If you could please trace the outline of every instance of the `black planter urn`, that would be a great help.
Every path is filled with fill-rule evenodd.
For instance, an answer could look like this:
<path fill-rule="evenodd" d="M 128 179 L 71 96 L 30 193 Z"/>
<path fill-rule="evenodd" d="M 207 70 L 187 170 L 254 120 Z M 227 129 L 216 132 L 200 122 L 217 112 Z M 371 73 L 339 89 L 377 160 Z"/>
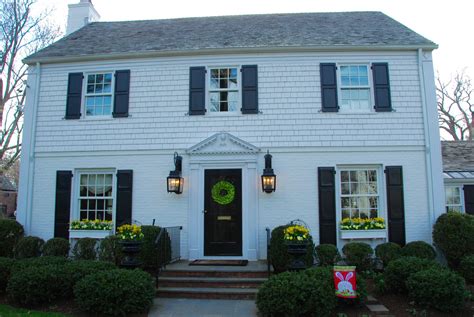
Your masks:
<path fill-rule="evenodd" d="M 142 264 L 140 260 L 138 259 L 138 255 L 141 249 L 142 242 L 140 241 L 121 240 L 120 243 L 122 246 L 122 251 L 124 255 L 124 257 L 121 262 L 121 267 L 133 269 L 138 267 Z"/>
<path fill-rule="evenodd" d="M 287 251 L 291 258 L 289 265 L 289 270 L 292 271 L 296 271 L 303 270 L 307 268 L 307 265 L 305 261 L 305 255 L 307 254 L 307 250 L 309 243 L 305 242 L 301 243 L 286 243 L 287 247 Z"/>

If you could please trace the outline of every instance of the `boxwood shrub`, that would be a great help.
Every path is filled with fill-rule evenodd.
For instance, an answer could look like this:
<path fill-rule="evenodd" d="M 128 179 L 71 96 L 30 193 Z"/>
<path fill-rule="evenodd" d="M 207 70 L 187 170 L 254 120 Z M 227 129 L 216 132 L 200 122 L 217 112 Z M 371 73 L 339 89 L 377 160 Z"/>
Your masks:
<path fill-rule="evenodd" d="M 415 273 L 426 269 L 433 268 L 441 268 L 441 266 L 436 262 L 432 260 L 424 259 L 416 257 L 401 257 L 401 258 L 391 261 L 388 265 L 383 274 L 384 276 L 385 287 L 387 291 L 390 291 L 396 293 L 406 293 L 407 289 L 405 283 L 410 276 Z"/>
<path fill-rule="evenodd" d="M 375 251 L 375 253 L 376 257 L 382 261 L 384 269 L 391 261 L 392 261 L 399 258 L 401 255 L 401 250 L 402 248 L 398 244 L 391 242 L 386 242 L 388 243 L 383 243 L 376 246 Z"/>
<path fill-rule="evenodd" d="M 156 240 L 162 229 L 161 227 L 155 226 L 142 226 L 142 232 L 144 235 L 143 243 L 141 247 L 140 255 L 139 255 L 144 267 L 151 269 L 156 269 L 164 263 L 170 262 L 171 257 L 171 241 L 169 235 L 165 230 L 164 235 L 160 241 L 160 245 L 156 245 Z"/>
<path fill-rule="evenodd" d="M 443 253 L 450 267 L 456 269 L 459 267 L 462 258 L 466 255 L 474 254 L 474 216 L 455 212 L 450 212 L 441 215 L 436 222 L 433 229 L 433 239 L 435 244 Z"/>
<path fill-rule="evenodd" d="M 315 250 L 318 263 L 321 266 L 332 266 L 337 262 L 340 260 L 340 256 L 339 251 L 335 245 L 329 244 L 323 244 L 316 246 Z"/>
<path fill-rule="evenodd" d="M 418 304 L 422 306 L 434 308 L 444 312 L 454 312 L 463 309 L 468 294 L 466 290 L 464 279 L 457 274 L 447 269 L 433 268 L 433 267 L 413 274 L 409 277 L 406 283 L 409 298 L 413 300 Z"/>
<path fill-rule="evenodd" d="M 43 247 L 43 256 L 58 256 L 67 257 L 69 253 L 70 248 L 70 244 L 68 240 L 63 238 L 53 238 L 46 241 L 46 242 Z"/>
<path fill-rule="evenodd" d="M 27 268 L 34 267 L 38 267 L 54 265 L 63 265 L 67 263 L 69 261 L 65 258 L 63 257 L 59 257 L 45 256 L 47 257 L 29 258 L 23 259 L 15 261 L 12 268 L 12 271 L 18 271 L 23 270 Z"/>
<path fill-rule="evenodd" d="M 151 306 L 155 295 L 155 289 L 152 277 L 146 272 L 139 270 L 132 270 L 117 269 L 113 270 L 98 272 L 87 276 L 82 279 L 75 285 L 74 290 L 75 300 L 78 306 L 83 310 L 92 314 L 105 315 L 118 315 L 125 316 L 129 314 L 147 312 Z"/>
<path fill-rule="evenodd" d="M 14 257 L 18 259 L 31 258 L 38 257 L 41 255 L 43 246 L 44 244 L 44 240 L 38 237 L 32 236 L 27 236 L 19 239 L 19 240 L 14 248 Z"/>
<path fill-rule="evenodd" d="M 104 271 L 112 270 L 117 268 L 113 263 L 105 261 L 83 260 L 76 260 L 66 263 L 66 269 L 69 273 L 74 285 L 80 280 L 86 276 L 97 272 Z"/>
<path fill-rule="evenodd" d="M 344 245 L 342 250 L 345 258 L 344 259 L 347 264 L 350 265 L 356 266 L 356 271 L 361 272 L 371 270 L 373 266 L 373 261 L 372 257 L 374 252 L 372 248 L 369 244 L 360 242 L 351 242 Z"/>
<path fill-rule="evenodd" d="M 20 224 L 14 220 L 8 219 L 0 219 L 0 257 L 13 257 L 13 252 L 14 248 L 18 241 L 24 234 L 24 230 L 21 224 Z"/>
<path fill-rule="evenodd" d="M 271 263 L 276 273 L 287 271 L 292 257 L 287 251 L 287 246 L 284 239 L 284 230 L 288 225 L 283 225 L 285 226 L 280 226 L 273 229 L 271 235 L 269 255 L 270 257 Z M 310 242 L 308 246 L 307 253 L 305 257 L 305 262 L 308 267 L 312 266 L 314 259 L 313 255 L 314 251 L 314 245 L 311 236 L 310 238 Z"/>
<path fill-rule="evenodd" d="M 3 293 L 5 290 L 10 276 L 11 270 L 15 261 L 14 259 L 4 257 L 0 257 L 0 293 Z"/>
<path fill-rule="evenodd" d="M 103 261 L 107 261 L 115 264 L 116 265 L 120 265 L 121 261 L 123 257 L 122 249 L 122 245 L 119 243 L 120 239 L 117 235 L 111 235 L 101 240 L 99 246 L 98 252 L 98 256 L 99 260 Z"/>
<path fill-rule="evenodd" d="M 474 284 L 474 255 L 467 255 L 462 258 L 460 264 L 459 271 L 460 273 L 465 279 L 469 284 Z"/>
<path fill-rule="evenodd" d="M 411 256 L 428 259 L 434 260 L 436 257 L 436 252 L 433 247 L 429 244 L 423 241 L 412 241 L 414 242 L 410 242 L 403 247 L 401 252 L 403 256 Z"/>
<path fill-rule="evenodd" d="M 82 238 L 77 240 L 73 248 L 72 254 L 73 254 L 74 259 L 79 260 L 95 260 L 97 257 L 96 244 L 97 246 L 97 240 L 92 238 Z"/>

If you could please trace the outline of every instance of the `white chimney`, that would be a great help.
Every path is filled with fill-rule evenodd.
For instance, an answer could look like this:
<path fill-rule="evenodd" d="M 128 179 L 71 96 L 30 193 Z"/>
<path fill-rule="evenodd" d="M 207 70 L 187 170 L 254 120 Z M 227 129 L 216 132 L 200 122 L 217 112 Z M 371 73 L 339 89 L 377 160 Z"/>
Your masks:
<path fill-rule="evenodd" d="M 95 9 L 92 3 L 92 0 L 80 0 L 80 2 L 76 4 L 68 4 L 69 10 L 68 15 L 68 19 L 66 31 L 66 36 L 73 32 L 92 22 L 100 20 L 100 15 Z"/>

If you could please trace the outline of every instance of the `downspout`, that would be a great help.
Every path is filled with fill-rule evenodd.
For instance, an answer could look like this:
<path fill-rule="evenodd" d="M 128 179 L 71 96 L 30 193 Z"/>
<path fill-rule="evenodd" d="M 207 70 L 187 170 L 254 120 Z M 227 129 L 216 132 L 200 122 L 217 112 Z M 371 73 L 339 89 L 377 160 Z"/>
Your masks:
<path fill-rule="evenodd" d="M 31 233 L 32 212 L 33 200 L 34 181 L 35 167 L 35 155 L 34 151 L 35 145 L 36 127 L 38 106 L 39 104 L 39 99 L 41 72 L 41 66 L 38 61 L 36 64 L 36 73 L 35 94 L 33 114 L 32 127 L 30 135 L 29 153 L 29 157 L 28 186 L 27 202 L 26 220 L 26 224 L 27 232 Z"/>
<path fill-rule="evenodd" d="M 421 91 L 421 98 L 423 114 L 424 132 L 425 146 L 425 160 L 427 188 L 428 205 L 430 218 L 429 219 L 430 228 L 432 228 L 435 220 L 434 200 L 433 183 L 433 174 L 431 158 L 431 154 L 430 133 L 429 129 L 428 120 L 427 106 L 425 94 L 425 84 L 423 72 L 422 59 L 422 50 L 420 47 L 418 50 L 418 60 L 419 76 Z"/>

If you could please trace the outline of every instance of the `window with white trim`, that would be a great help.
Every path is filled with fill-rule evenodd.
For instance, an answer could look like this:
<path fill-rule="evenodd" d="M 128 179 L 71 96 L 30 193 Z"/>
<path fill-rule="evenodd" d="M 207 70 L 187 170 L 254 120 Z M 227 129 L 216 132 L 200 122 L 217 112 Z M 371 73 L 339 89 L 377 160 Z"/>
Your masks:
<path fill-rule="evenodd" d="M 449 212 L 463 212 L 462 197 L 462 187 L 460 186 L 445 186 L 445 191 L 446 211 Z"/>
<path fill-rule="evenodd" d="M 370 92 L 369 69 L 369 65 L 357 64 L 351 65 L 339 65 L 340 91 L 340 109 L 343 111 L 370 111 Z"/>
<path fill-rule="evenodd" d="M 341 217 L 342 219 L 349 218 L 372 218 L 380 216 L 379 176 L 378 174 L 378 170 L 374 168 L 342 168 L 339 173 L 340 177 L 339 181 L 340 187 L 340 203 L 342 216 Z"/>
<path fill-rule="evenodd" d="M 104 116 L 111 115 L 112 111 L 112 101 L 113 91 L 112 87 L 113 83 L 113 73 L 109 72 L 104 73 L 99 73 L 87 74 L 86 77 L 85 110 L 86 116 Z"/>
<path fill-rule="evenodd" d="M 100 220 L 113 220 L 113 202 L 114 198 L 113 194 L 113 176 L 112 172 L 108 173 L 100 172 L 85 172 L 79 174 L 79 182 L 78 207 L 79 219 Z"/>
<path fill-rule="evenodd" d="M 209 88 L 209 112 L 236 112 L 238 109 L 239 92 L 238 71 L 238 67 L 228 67 L 224 68 L 209 68 L 209 81 L 210 79 Z"/>

